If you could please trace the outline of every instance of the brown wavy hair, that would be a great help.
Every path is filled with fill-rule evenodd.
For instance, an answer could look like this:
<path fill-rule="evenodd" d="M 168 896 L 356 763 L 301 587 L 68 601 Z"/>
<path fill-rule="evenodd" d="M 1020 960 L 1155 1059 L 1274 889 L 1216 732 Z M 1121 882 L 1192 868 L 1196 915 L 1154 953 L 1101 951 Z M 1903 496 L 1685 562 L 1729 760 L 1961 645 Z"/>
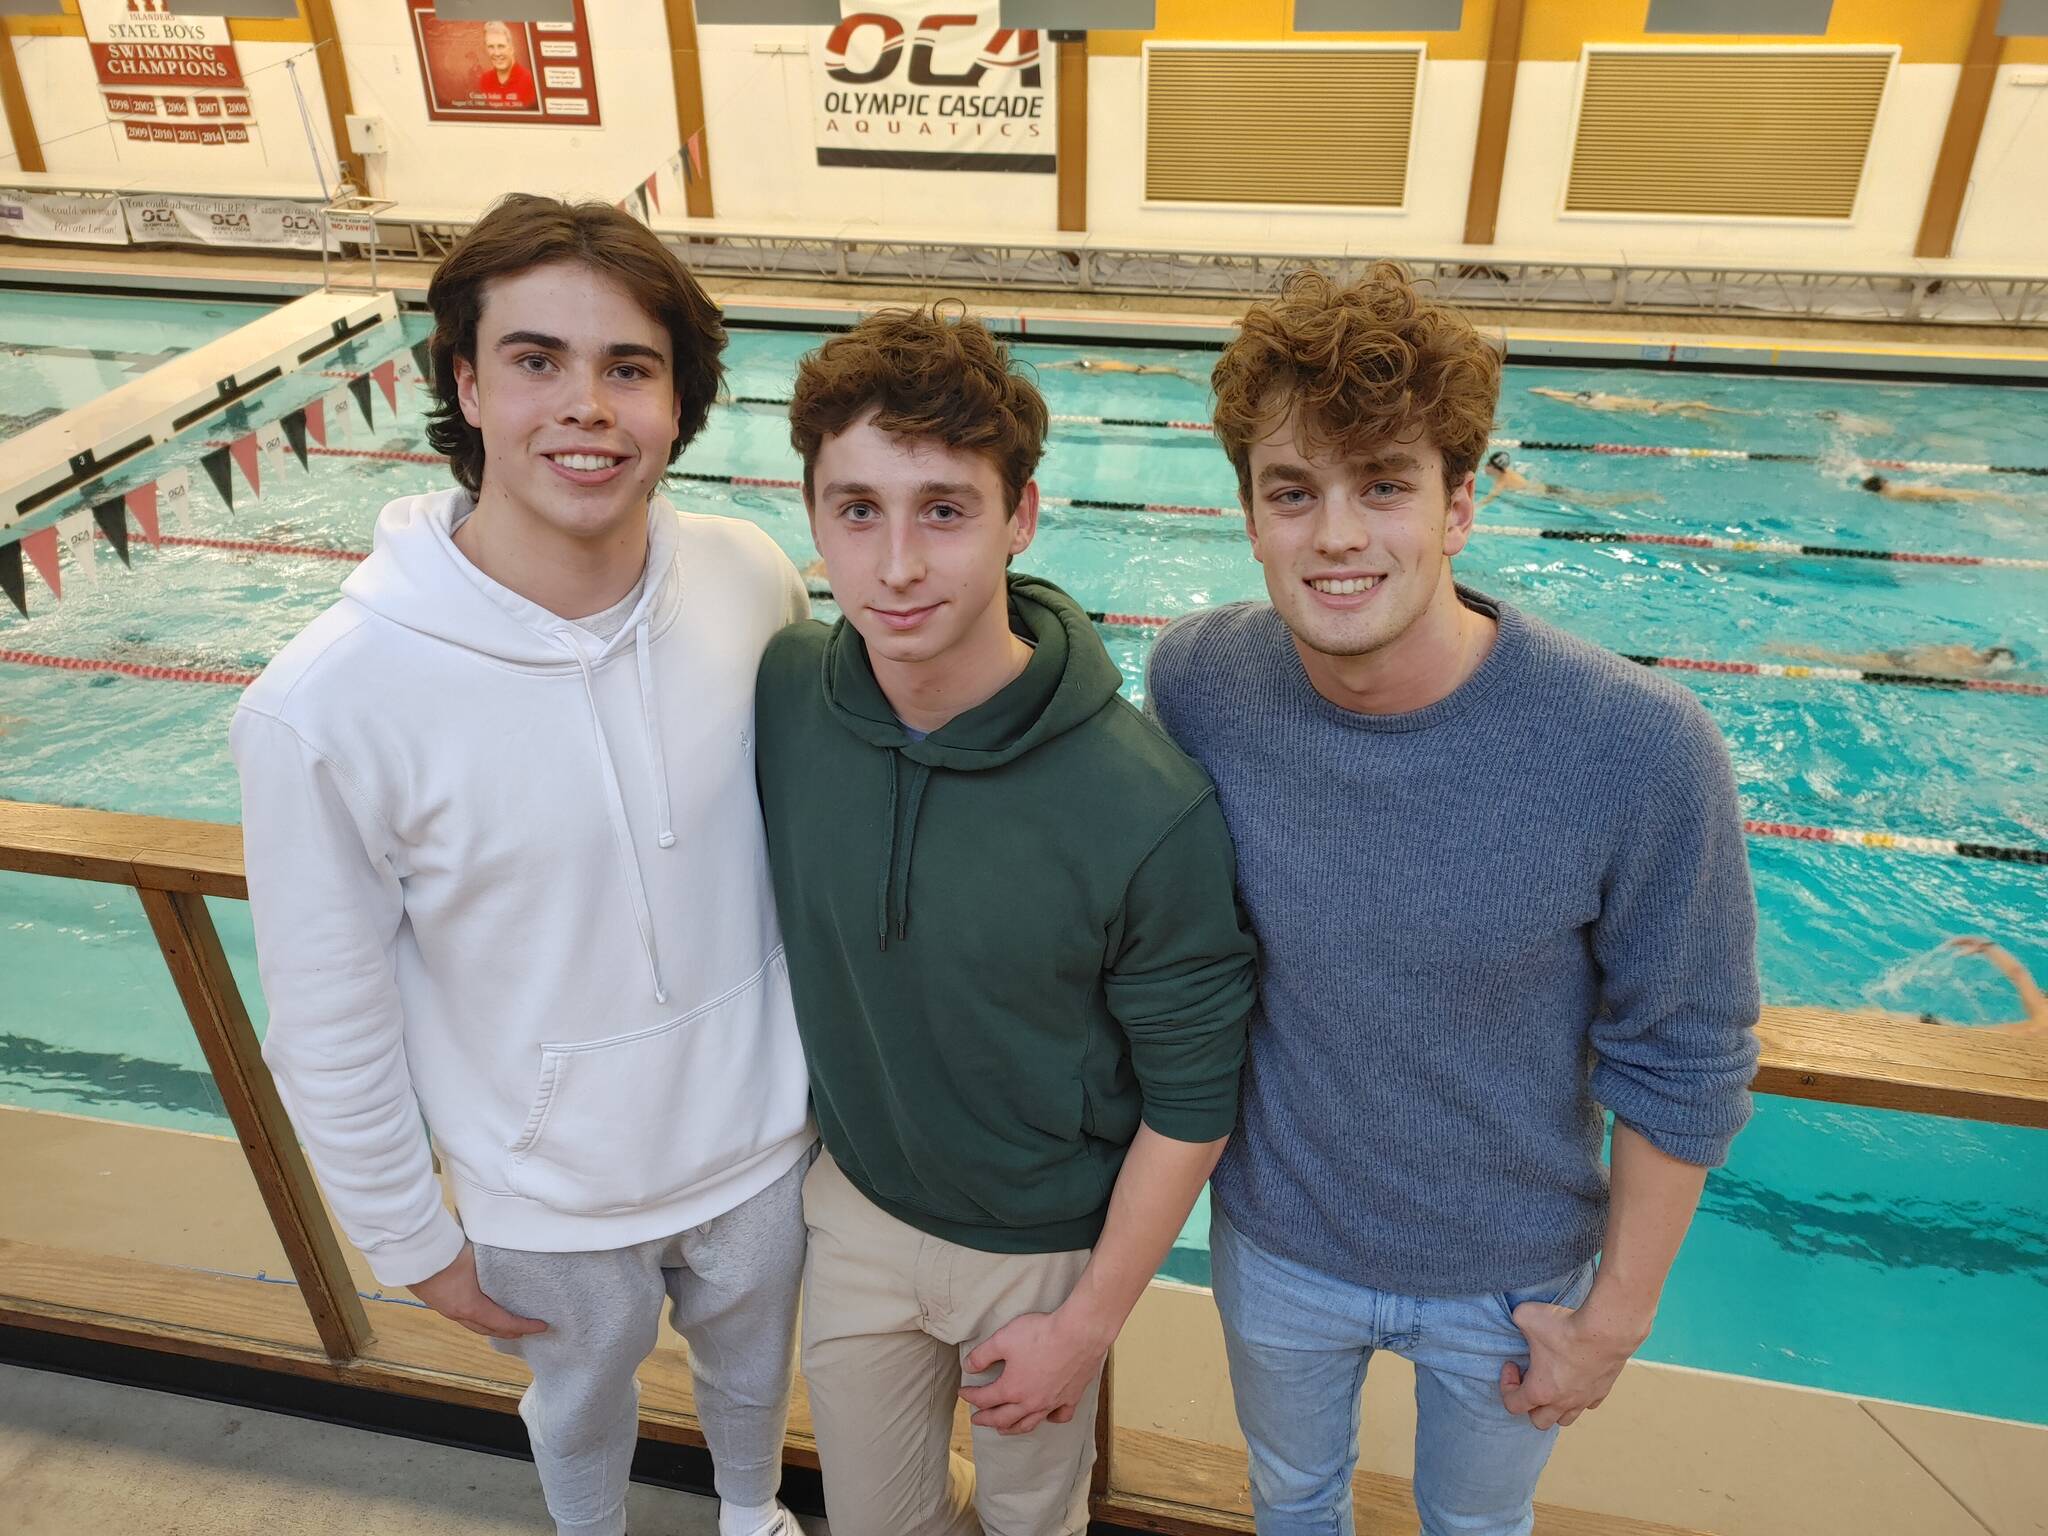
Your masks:
<path fill-rule="evenodd" d="M 1380 443 L 1405 437 L 1417 427 L 1441 451 L 1447 492 L 1475 471 L 1490 435 L 1500 387 L 1501 357 L 1459 312 L 1424 296 L 1401 265 L 1379 261 L 1354 285 L 1343 288 L 1315 269 L 1292 273 L 1275 300 L 1253 304 L 1212 372 L 1214 431 L 1236 470 L 1242 503 L 1251 507 L 1250 451 L 1298 405 L 1305 449 L 1358 459 Z"/>
<path fill-rule="evenodd" d="M 824 436 L 840 432 L 875 408 L 875 426 L 892 434 L 935 439 L 948 447 L 981 453 L 995 465 L 1006 491 L 1006 513 L 1012 514 L 1042 455 L 1050 417 L 1036 385 L 1014 369 L 1008 350 L 957 300 L 944 300 L 918 309 L 881 309 L 802 359 L 790 404 L 791 442 L 803 460 L 805 497 L 813 495 L 813 471 Z"/>
<path fill-rule="evenodd" d="M 427 294 L 436 321 L 430 344 L 435 404 L 429 412 L 428 441 L 448 458 L 453 477 L 474 497 L 480 490 L 486 453 L 481 432 L 464 418 L 457 395 L 454 362 L 459 357 L 476 364 L 478 324 L 488 283 L 549 263 L 572 260 L 619 283 L 670 334 L 673 380 L 681 404 L 678 434 L 667 456 L 671 464 L 704 425 L 724 377 L 721 355 L 727 339 L 719 310 L 690 273 L 648 228 L 611 205 L 595 201 L 572 204 L 534 194 L 512 193 L 497 201 L 436 269 Z"/>

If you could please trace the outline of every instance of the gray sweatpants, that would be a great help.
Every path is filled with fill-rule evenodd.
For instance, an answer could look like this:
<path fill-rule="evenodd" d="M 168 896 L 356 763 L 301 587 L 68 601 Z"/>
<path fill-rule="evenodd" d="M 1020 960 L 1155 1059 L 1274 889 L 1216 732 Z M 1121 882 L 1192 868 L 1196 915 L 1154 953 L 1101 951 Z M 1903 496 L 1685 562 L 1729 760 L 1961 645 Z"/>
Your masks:
<path fill-rule="evenodd" d="M 526 1360 L 535 1378 L 519 1404 L 557 1536 L 622 1536 L 638 1416 L 637 1368 L 656 1344 L 663 1295 L 671 1302 L 671 1323 L 688 1343 L 697 1414 L 714 1462 L 715 1487 L 722 1500 L 741 1507 L 766 1504 L 776 1495 L 793 1369 L 793 1341 L 805 1247 L 802 1183 L 812 1157 L 807 1153 L 779 1180 L 731 1211 L 678 1235 L 608 1251 L 547 1253 L 474 1246 L 479 1282 L 486 1295 L 513 1313 L 545 1321 L 548 1331 L 495 1345 Z"/>

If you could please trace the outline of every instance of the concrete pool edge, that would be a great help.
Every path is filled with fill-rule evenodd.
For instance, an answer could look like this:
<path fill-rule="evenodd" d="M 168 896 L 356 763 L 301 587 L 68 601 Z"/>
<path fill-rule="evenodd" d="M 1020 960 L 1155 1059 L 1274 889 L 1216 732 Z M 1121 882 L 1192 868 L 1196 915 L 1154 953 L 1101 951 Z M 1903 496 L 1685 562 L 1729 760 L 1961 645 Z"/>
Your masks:
<path fill-rule="evenodd" d="M 1779 1536 L 1832 1531 L 1920 1536 L 1975 1536 L 2033 1531 L 2034 1511 L 2048 1509 L 2048 1427 L 1675 1366 L 1629 1366 L 1608 1405 L 1565 1435 L 1539 1495 L 1552 1505 L 1739 1536 Z M 286 1274 L 283 1257 L 234 1140 L 0 1106 L 0 1163 L 26 1175 L 0 1187 L 0 1237 L 23 1243 L 226 1274 Z M 1239 1452 L 1215 1310 L 1207 1294 L 1184 1283 L 1154 1282 L 1118 1345 L 1116 1416 L 1118 1426 Z M 1403 1361 L 1377 1364 L 1369 1379 L 1360 1466 L 1367 1472 L 1406 1476 L 1413 1434 L 1412 1376 Z M 349 1255 L 362 1291 L 379 1292 L 357 1256 Z"/>
<path fill-rule="evenodd" d="M 1482 333 L 1502 341 L 1512 362 L 1946 379 L 1966 378 L 2048 385 L 2048 345 L 1992 345 L 1976 340 L 1973 327 L 1947 327 L 1938 341 L 1890 339 L 1902 327 L 1880 322 L 1827 322 L 1831 335 L 1769 335 L 1769 315 L 1738 317 L 1764 334 L 1716 333 L 1680 322 L 1690 317 L 1639 317 L 1639 328 L 1500 323 L 1478 309 L 1470 311 Z M 204 273 L 172 261 L 87 256 L 54 265 L 47 254 L 0 251 L 0 283 L 231 297 L 279 297 L 319 290 L 317 279 L 303 267 L 273 258 L 215 260 Z M 997 331 L 1020 338 L 1214 347 L 1226 339 L 1234 323 L 1229 313 L 1116 308 L 1118 295 L 1101 295 L 1102 305 L 1026 302 L 972 295 L 977 308 Z M 790 295 L 763 293 L 755 283 L 711 274 L 704 284 L 736 325 L 842 328 L 869 307 L 906 301 L 906 289 L 879 286 L 852 296 L 831 292 Z M 422 305 L 431 268 L 419 263 L 379 263 L 391 293 L 407 308 Z M 1727 317 L 1698 317 L 1703 323 L 1729 324 Z"/>

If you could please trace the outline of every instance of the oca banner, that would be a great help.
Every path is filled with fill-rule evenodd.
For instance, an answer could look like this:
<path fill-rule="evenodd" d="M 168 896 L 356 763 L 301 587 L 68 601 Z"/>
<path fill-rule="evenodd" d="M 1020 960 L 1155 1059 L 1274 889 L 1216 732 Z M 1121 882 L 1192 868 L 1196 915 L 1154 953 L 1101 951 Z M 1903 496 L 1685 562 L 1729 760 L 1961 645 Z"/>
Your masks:
<path fill-rule="evenodd" d="M 317 252 L 321 248 L 319 211 L 302 203 L 269 200 L 178 196 L 131 196 L 122 198 L 130 237 L 137 243 L 167 243 L 270 248 Z"/>
<path fill-rule="evenodd" d="M 125 245 L 130 242 L 119 197 L 63 196 L 24 191 L 0 191 L 0 238 L 102 245 Z"/>
<path fill-rule="evenodd" d="M 818 54 L 814 74 L 816 158 L 820 166 L 1051 174 L 1056 170 L 1052 59 L 1044 51 L 1039 30 L 1001 27 L 996 2 L 947 5 L 934 0 L 842 0 L 842 19 Z"/>

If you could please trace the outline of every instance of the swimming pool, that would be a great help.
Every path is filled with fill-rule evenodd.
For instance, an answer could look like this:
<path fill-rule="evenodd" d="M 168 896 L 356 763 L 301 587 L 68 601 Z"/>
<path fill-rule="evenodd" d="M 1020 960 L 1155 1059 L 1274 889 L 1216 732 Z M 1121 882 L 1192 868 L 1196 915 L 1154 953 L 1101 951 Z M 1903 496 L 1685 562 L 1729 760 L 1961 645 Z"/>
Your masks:
<path fill-rule="evenodd" d="M 0 288 L 0 442 L 67 409 L 83 404 L 162 363 L 250 321 L 272 306 L 207 298 L 194 300 L 118 297 Z"/>
<path fill-rule="evenodd" d="M 1726 1169 L 1714 1175 L 1646 1357 L 2047 1423 L 2048 1397 L 2033 1363 L 2048 1347 L 2048 1134 L 1765 1098 Z M 2048 559 L 2048 482 L 2020 475 L 1922 474 L 2032 498 L 2025 506 L 1899 506 L 1854 489 L 1854 456 L 2038 465 L 2048 454 L 2048 390 L 1514 368 L 1509 371 L 1499 434 L 1506 439 L 1802 455 L 1798 462 L 1516 450 L 1531 477 L 1588 492 L 1654 492 L 1659 498 L 1591 512 L 1548 496 L 1514 495 L 1487 507 L 1484 527 L 1775 540 L 1798 545 Z M 1855 654 L 1954 641 L 2012 647 L 2027 678 L 2048 672 L 2048 571 L 1730 552 L 1671 544 L 1597 544 L 1486 531 L 1459 560 L 1463 580 L 1617 649 L 1680 659 L 1765 662 L 1788 644 Z M 2048 843 L 2042 759 L 2048 699 L 2017 695 L 1684 672 L 1729 738 L 1747 814 L 1762 821 L 2033 847 Z M 1968 1024 L 2013 1015 L 2011 990 L 1978 960 L 1925 956 L 1950 935 L 1986 933 L 2048 977 L 2048 870 L 1760 836 L 1749 843 L 1762 909 L 1761 958 L 1770 1001 L 1932 1013 Z M 10 979 L 0 1030 L 0 1101 L 216 1132 L 224 1127 L 200 1057 L 130 893 L 0 876 L 0 958 Z M 238 810 L 225 737 L 236 689 L 0 665 L 0 796 L 230 821 Z M 26 621 L 0 609 L 0 649 L 251 673 L 331 599 L 343 562 L 166 547 L 98 584 Z M 1087 607 L 1143 622 L 1263 591 L 1231 517 L 1053 505 L 1023 566 L 1065 584 Z M 261 544 L 366 548 L 375 511 L 390 497 L 441 485 L 416 412 L 335 445 L 365 458 L 321 458 L 231 514 L 199 488 L 192 532 Z M 1039 479 L 1051 496 L 1213 510 L 1235 495 L 1226 460 L 1200 431 L 1061 423 Z M 808 542 L 786 431 L 773 406 L 719 409 L 682 468 L 771 484 L 677 483 L 680 504 L 756 520 L 802 565 Z M 1102 376 L 1046 367 L 1040 379 L 1057 414 L 1183 421 L 1204 416 L 1207 354 L 1087 348 L 1085 355 L 1181 366 L 1191 375 Z M 1537 384 L 1709 401 L 1764 414 L 1692 421 L 1600 415 L 1528 393 Z M 815 335 L 736 331 L 731 355 L 734 396 L 779 397 Z M 1138 697 L 1153 625 L 1124 621 L 1103 632 Z M 251 1006 L 260 1012 L 245 908 L 215 906 Z M 335 381 L 302 377 L 273 386 L 226 435 L 297 404 Z M 1198 1211 L 1166 1272 L 1204 1280 L 1206 1215 Z M 188 465 L 201 488 L 198 440 L 173 445 L 135 473 Z M 400 345 L 393 326 L 333 364 L 359 370 Z M 1890 429 L 1853 436 L 1821 411 L 1852 414 Z M 1083 355 L 1076 347 L 1023 347 L 1041 367 Z"/>

